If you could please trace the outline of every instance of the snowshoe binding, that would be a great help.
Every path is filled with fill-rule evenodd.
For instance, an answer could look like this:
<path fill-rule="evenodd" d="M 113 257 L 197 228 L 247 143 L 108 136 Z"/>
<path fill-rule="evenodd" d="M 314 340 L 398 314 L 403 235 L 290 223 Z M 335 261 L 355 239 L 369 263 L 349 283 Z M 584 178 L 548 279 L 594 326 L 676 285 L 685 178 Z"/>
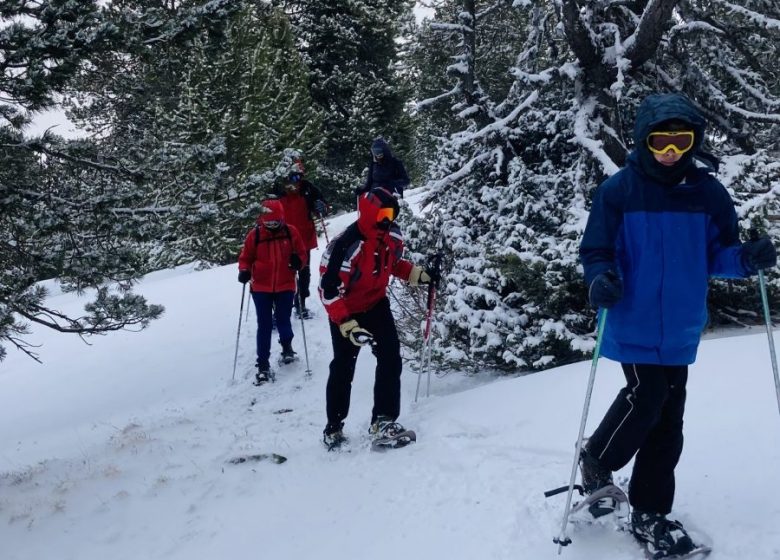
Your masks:
<path fill-rule="evenodd" d="M 400 423 L 396 422 L 391 418 L 383 416 L 379 416 L 369 429 L 369 433 L 372 439 L 371 446 L 372 450 L 379 451 L 383 451 L 389 449 L 403 447 L 416 441 L 416 433 L 411 430 L 406 430 Z"/>
<path fill-rule="evenodd" d="M 347 439 L 343 432 L 343 422 L 336 424 L 327 424 L 323 432 L 323 442 L 328 451 L 334 451 L 341 450 L 344 445 L 347 441 Z"/>
<path fill-rule="evenodd" d="M 611 471 L 599 463 L 597 459 L 588 453 L 587 449 L 583 449 L 580 455 L 579 464 L 583 491 L 586 496 L 584 500 L 574 505 L 571 512 L 575 519 L 582 519 L 582 514 L 595 520 L 609 516 L 614 516 L 619 518 L 628 516 L 628 498 L 624 491 L 615 485 Z"/>
<path fill-rule="evenodd" d="M 643 547 L 649 559 L 653 560 L 670 559 L 679 560 L 695 558 L 702 558 L 712 552 L 710 547 L 695 544 L 691 537 L 679 521 L 669 520 L 665 515 L 640 511 L 635 509 L 631 514 L 630 531 Z"/>

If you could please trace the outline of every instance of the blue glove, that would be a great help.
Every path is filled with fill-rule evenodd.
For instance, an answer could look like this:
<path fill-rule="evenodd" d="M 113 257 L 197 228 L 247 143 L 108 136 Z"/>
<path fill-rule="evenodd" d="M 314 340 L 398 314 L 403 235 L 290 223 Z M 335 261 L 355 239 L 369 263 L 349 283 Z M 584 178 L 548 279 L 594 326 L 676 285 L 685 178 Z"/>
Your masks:
<path fill-rule="evenodd" d="M 592 306 L 598 308 L 609 308 L 615 305 L 623 296 L 623 286 L 621 280 L 614 271 L 608 271 L 596 276 L 591 283 L 589 290 L 589 299 Z"/>
<path fill-rule="evenodd" d="M 327 212 L 327 206 L 323 200 L 321 199 L 317 199 L 314 204 L 315 210 L 320 216 L 324 216 Z"/>
<path fill-rule="evenodd" d="M 743 263 L 749 271 L 754 274 L 758 272 L 758 270 L 775 267 L 777 264 L 777 255 L 776 250 L 771 240 L 767 235 L 760 238 L 743 243 L 742 247 L 743 251 L 742 255 Z"/>

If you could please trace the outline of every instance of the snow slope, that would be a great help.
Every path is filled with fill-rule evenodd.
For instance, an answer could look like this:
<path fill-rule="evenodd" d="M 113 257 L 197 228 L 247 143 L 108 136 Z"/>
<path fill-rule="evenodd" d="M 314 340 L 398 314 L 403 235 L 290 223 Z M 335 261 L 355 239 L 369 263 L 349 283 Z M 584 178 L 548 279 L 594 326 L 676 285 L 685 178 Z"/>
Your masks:
<path fill-rule="evenodd" d="M 468 377 L 456 373 L 432 380 L 432 397 L 412 403 L 417 375 L 408 365 L 403 376 L 402 422 L 418 431 L 418 444 L 388 453 L 370 453 L 366 433 L 371 407 L 373 356 L 365 350 L 359 358 L 347 431 L 353 442 L 351 453 L 327 453 L 320 442 L 330 343 L 324 311 L 312 297 L 316 317 L 305 324 L 313 376 L 306 380 L 299 321 L 294 325 L 300 362 L 279 370 L 277 383 L 256 389 L 250 381 L 254 359 L 254 315 L 241 325 L 238 383 L 230 384 L 241 290 L 233 266 L 198 272 L 190 266 L 149 276 L 138 288 L 150 301 L 166 305 L 165 316 L 141 333 L 122 332 L 91 340 L 91 344 L 36 329 L 43 366 L 12 350 L 0 367 L 0 556 L 1 560 L 184 559 L 256 558 L 261 559 L 497 559 L 534 560 L 558 557 L 552 537 L 558 533 L 565 495 L 544 500 L 542 491 L 567 483 L 590 364 L 585 362 L 518 378 Z M 685 449 L 679 469 L 675 518 L 705 531 L 715 543 L 711 560 L 780 560 L 780 502 L 777 498 L 780 467 L 780 423 L 765 334 L 759 333 L 704 341 L 690 377 Z M 560 557 L 572 560 L 639 560 L 645 557 L 628 536 L 605 528 L 570 531 L 574 542 Z M 618 364 L 600 361 L 588 427 L 590 433 L 621 385 Z M 290 458 L 284 465 L 268 461 L 230 466 L 226 461 L 237 454 L 275 452 Z M 64 310 L 81 306 L 73 295 L 52 296 Z M 330 221 L 331 237 L 354 218 L 343 215 Z"/>

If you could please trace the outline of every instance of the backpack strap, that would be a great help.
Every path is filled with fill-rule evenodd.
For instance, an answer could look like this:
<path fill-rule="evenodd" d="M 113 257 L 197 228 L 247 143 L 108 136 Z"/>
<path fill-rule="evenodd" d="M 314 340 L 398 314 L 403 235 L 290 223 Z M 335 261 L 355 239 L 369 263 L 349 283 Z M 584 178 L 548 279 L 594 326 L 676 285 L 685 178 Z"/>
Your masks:
<path fill-rule="evenodd" d="M 260 238 L 260 226 L 256 224 L 254 229 L 255 235 L 255 249 L 261 241 Z M 286 239 L 292 241 L 290 230 L 287 224 L 285 224 L 284 227 L 286 235 Z M 270 238 L 272 239 L 267 239 L 261 240 L 264 242 L 269 242 L 277 240 L 279 238 Z"/>

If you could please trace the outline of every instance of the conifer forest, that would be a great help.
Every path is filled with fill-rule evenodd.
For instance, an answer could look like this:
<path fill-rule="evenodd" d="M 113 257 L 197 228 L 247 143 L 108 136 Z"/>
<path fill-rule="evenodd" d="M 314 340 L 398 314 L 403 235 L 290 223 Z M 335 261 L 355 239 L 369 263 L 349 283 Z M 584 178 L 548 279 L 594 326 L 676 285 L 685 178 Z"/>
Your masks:
<path fill-rule="evenodd" d="M 233 263 L 263 200 L 295 160 L 302 160 L 307 177 L 321 189 L 333 212 L 354 211 L 356 189 L 366 177 L 372 139 L 382 135 L 409 170 L 412 188 L 425 189 L 424 212 L 401 212 L 407 252 L 420 263 L 440 252 L 444 262 L 432 356 L 438 367 L 513 372 L 540 370 L 584 359 L 593 347 L 596 312 L 589 306 L 578 250 L 594 189 L 627 162 L 637 106 L 650 93 L 683 92 L 708 119 L 706 150 L 720 160 L 718 177 L 734 198 L 744 240 L 752 227 L 780 242 L 780 4 L 775 0 L 275 0 L 0 0 L 0 360 L 10 346 L 37 357 L 27 334 L 34 323 L 74 336 L 89 336 L 124 328 L 141 329 L 165 312 L 161 306 L 133 292 L 134 282 L 146 273 L 196 261 L 202 268 Z M 712 280 L 708 315 L 711 326 L 758 324 L 762 320 L 755 283 Z M 65 290 L 93 294 L 82 315 L 70 315 L 49 306 L 43 280 L 56 278 Z M 58 127 L 31 133 L 36 116 L 52 108 L 63 112 L 82 134 L 62 135 Z M 401 322 L 407 309 L 425 305 L 400 285 L 395 289 Z M 780 277 L 768 273 L 770 301 L 780 304 Z M 414 10 L 422 5 L 433 15 L 419 21 Z M 420 348 L 419 338 L 410 334 L 404 345 Z"/>

